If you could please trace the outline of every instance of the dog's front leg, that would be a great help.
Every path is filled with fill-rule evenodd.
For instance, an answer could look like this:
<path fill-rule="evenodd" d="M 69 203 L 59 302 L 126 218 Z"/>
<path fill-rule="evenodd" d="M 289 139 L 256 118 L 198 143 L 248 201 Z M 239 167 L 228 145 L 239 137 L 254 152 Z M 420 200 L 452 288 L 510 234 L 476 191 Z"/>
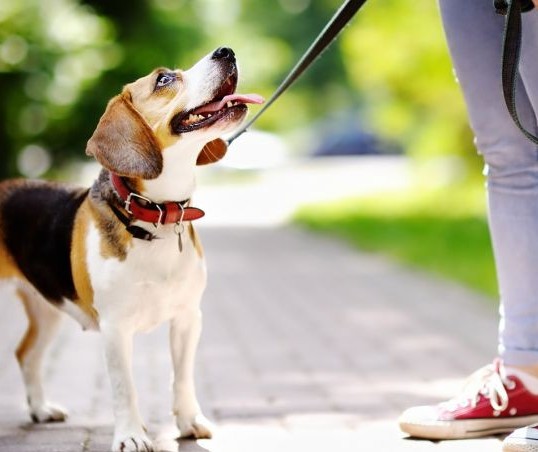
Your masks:
<path fill-rule="evenodd" d="M 115 420 L 115 428 L 112 452 L 150 452 L 154 450 L 151 442 L 145 433 L 142 420 L 138 410 L 137 397 L 132 374 L 132 351 L 133 333 L 116 325 L 109 325 L 103 324 L 101 328 L 104 342 L 107 365 L 112 389 L 113 404 Z"/>
<path fill-rule="evenodd" d="M 173 405 L 173 412 L 176 418 L 176 423 L 182 437 L 212 438 L 211 424 L 202 413 L 201 409 L 196 396 L 194 380 L 194 369 L 195 355 L 201 331 L 201 313 L 199 309 L 188 312 L 183 312 L 171 321 L 170 337 L 174 371 L 173 394 L 174 398 Z"/>

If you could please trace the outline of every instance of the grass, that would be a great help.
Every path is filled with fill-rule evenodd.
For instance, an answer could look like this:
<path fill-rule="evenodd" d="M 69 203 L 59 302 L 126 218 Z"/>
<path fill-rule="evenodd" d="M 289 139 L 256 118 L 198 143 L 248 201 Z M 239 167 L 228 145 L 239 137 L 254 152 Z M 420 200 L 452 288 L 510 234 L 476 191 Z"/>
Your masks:
<path fill-rule="evenodd" d="M 401 262 L 459 282 L 492 297 L 497 297 L 498 292 L 490 240 L 485 211 L 483 188 L 479 186 L 464 186 L 439 189 L 420 187 L 397 193 L 387 193 L 367 198 L 348 199 L 328 205 L 312 205 L 301 208 L 295 215 L 296 222 L 313 230 L 343 238 L 360 249 L 384 253 Z"/>

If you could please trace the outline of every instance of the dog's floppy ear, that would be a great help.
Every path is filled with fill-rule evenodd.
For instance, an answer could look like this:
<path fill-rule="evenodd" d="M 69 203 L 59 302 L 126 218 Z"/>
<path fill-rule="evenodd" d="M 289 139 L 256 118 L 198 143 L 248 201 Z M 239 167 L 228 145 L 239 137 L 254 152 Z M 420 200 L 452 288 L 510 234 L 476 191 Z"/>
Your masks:
<path fill-rule="evenodd" d="M 110 100 L 107 107 L 86 147 L 86 154 L 93 156 L 103 167 L 121 176 L 136 177 L 146 179 L 154 179 L 162 172 L 163 160 L 159 144 L 152 130 L 140 114 L 136 111 L 129 98 L 129 94 L 125 92 Z"/>
<path fill-rule="evenodd" d="M 199 165 L 204 165 L 214 163 L 222 159 L 227 151 L 227 144 L 223 140 L 219 138 L 209 142 L 203 148 L 198 156 L 196 164 Z"/>

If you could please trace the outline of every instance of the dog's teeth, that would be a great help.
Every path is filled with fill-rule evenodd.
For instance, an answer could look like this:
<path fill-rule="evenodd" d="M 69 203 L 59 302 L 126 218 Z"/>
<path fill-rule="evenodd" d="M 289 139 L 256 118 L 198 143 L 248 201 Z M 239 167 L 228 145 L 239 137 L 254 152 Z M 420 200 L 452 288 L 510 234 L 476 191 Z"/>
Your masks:
<path fill-rule="evenodd" d="M 226 104 L 228 108 L 232 107 L 233 105 L 234 104 L 230 101 L 228 102 L 226 103 L 228 104 Z"/>
<path fill-rule="evenodd" d="M 200 122 L 209 118 L 214 115 L 210 114 L 212 113 L 200 114 L 191 114 L 193 113 L 189 114 L 188 118 L 183 121 L 188 125 L 191 125 L 195 123 Z"/>

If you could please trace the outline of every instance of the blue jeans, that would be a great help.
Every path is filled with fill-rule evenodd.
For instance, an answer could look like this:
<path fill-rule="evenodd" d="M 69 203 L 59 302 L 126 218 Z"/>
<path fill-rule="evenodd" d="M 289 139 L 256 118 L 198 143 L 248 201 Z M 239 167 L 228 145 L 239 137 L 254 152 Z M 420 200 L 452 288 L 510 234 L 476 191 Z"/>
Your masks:
<path fill-rule="evenodd" d="M 525 365 L 538 364 L 538 148 L 524 137 L 514 124 L 507 111 L 502 95 L 501 78 L 501 54 L 504 17 L 495 14 L 491 0 L 440 0 L 443 22 L 455 70 L 464 95 L 472 128 L 476 137 L 476 145 L 486 164 L 489 225 L 493 244 L 500 294 L 499 353 L 507 365 Z M 518 108 L 522 121 L 531 132 L 538 134 L 537 114 L 538 110 L 538 9 L 523 16 L 523 35 L 522 56 L 518 84 Z"/>

